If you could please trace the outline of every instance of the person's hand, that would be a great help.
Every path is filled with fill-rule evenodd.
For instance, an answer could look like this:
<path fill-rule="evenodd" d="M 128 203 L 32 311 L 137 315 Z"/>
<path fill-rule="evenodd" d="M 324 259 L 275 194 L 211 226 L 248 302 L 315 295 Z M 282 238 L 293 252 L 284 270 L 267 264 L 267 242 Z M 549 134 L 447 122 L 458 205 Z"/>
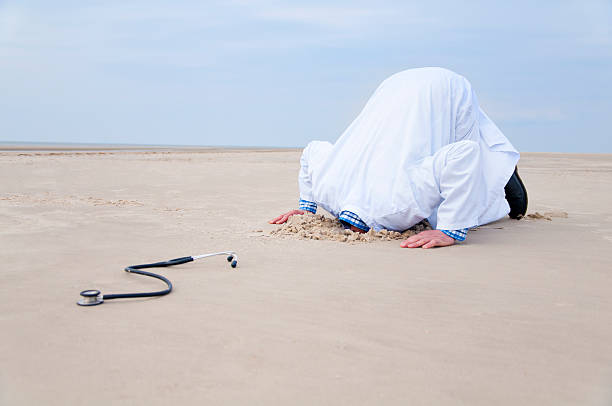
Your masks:
<path fill-rule="evenodd" d="M 421 247 L 426 249 L 436 247 L 440 247 L 453 245 L 456 240 L 439 230 L 427 230 L 419 233 L 403 241 L 400 245 L 403 248 L 416 248 Z"/>
<path fill-rule="evenodd" d="M 286 222 L 289 218 L 290 217 L 294 215 L 302 215 L 306 212 L 305 211 L 295 209 L 297 210 L 292 210 L 273 219 L 268 222 L 271 224 L 282 224 Z"/>

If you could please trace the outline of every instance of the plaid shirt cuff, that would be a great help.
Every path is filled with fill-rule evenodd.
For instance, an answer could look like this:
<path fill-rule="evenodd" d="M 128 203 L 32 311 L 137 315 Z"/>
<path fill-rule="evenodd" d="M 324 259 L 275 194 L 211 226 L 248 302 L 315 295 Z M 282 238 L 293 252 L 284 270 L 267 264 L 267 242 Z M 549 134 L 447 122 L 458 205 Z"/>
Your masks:
<path fill-rule="evenodd" d="M 445 234 L 453 238 L 458 241 L 463 241 L 466 239 L 468 228 L 463 228 L 465 229 L 453 230 L 439 230 L 441 231 Z"/>
<path fill-rule="evenodd" d="M 299 204 L 299 209 L 301 210 L 308 211 L 314 214 L 316 214 L 317 208 L 317 204 L 306 200 L 300 199 Z"/>
<path fill-rule="evenodd" d="M 354 213 L 345 210 L 341 212 L 338 218 L 341 221 L 347 223 L 356 227 L 364 231 L 369 231 L 370 227 L 366 224 Z"/>

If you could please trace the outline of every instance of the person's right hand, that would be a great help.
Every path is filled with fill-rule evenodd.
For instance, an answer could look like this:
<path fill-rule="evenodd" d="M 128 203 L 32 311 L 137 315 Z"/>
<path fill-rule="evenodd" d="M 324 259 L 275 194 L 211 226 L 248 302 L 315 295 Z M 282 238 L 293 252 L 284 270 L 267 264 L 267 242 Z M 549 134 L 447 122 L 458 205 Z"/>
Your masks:
<path fill-rule="evenodd" d="M 297 210 L 292 210 L 273 219 L 268 222 L 271 224 L 282 224 L 286 222 L 289 218 L 290 217 L 294 215 L 303 215 L 305 212 L 303 210 L 299 210 L 295 209 Z"/>

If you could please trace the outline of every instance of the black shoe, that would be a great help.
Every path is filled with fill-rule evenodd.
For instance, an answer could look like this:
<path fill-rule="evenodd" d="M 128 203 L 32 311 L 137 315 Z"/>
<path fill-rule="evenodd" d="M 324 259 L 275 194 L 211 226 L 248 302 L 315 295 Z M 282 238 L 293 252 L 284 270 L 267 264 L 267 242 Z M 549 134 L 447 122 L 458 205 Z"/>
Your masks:
<path fill-rule="evenodd" d="M 527 210 L 528 198 L 526 189 L 518 173 L 517 167 L 515 167 L 514 173 L 513 173 L 504 189 L 505 189 L 505 197 L 509 204 L 510 208 L 509 217 L 515 219 L 519 220 L 525 216 Z"/>

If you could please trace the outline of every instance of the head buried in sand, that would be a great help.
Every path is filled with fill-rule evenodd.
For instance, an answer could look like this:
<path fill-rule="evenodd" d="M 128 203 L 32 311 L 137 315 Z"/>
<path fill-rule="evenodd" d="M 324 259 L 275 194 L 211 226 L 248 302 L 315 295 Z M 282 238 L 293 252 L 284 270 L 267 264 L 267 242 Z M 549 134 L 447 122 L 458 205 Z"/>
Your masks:
<path fill-rule="evenodd" d="M 345 228 L 339 220 L 321 215 L 307 214 L 301 215 L 296 215 L 289 218 L 286 222 L 270 233 L 278 237 L 290 237 L 301 239 L 326 240 L 345 242 L 367 242 L 380 241 L 403 240 L 424 230 L 431 229 L 430 225 L 425 221 L 419 223 L 410 229 L 400 233 L 395 231 L 384 230 L 377 232 L 372 229 L 366 233 L 355 232 Z"/>

